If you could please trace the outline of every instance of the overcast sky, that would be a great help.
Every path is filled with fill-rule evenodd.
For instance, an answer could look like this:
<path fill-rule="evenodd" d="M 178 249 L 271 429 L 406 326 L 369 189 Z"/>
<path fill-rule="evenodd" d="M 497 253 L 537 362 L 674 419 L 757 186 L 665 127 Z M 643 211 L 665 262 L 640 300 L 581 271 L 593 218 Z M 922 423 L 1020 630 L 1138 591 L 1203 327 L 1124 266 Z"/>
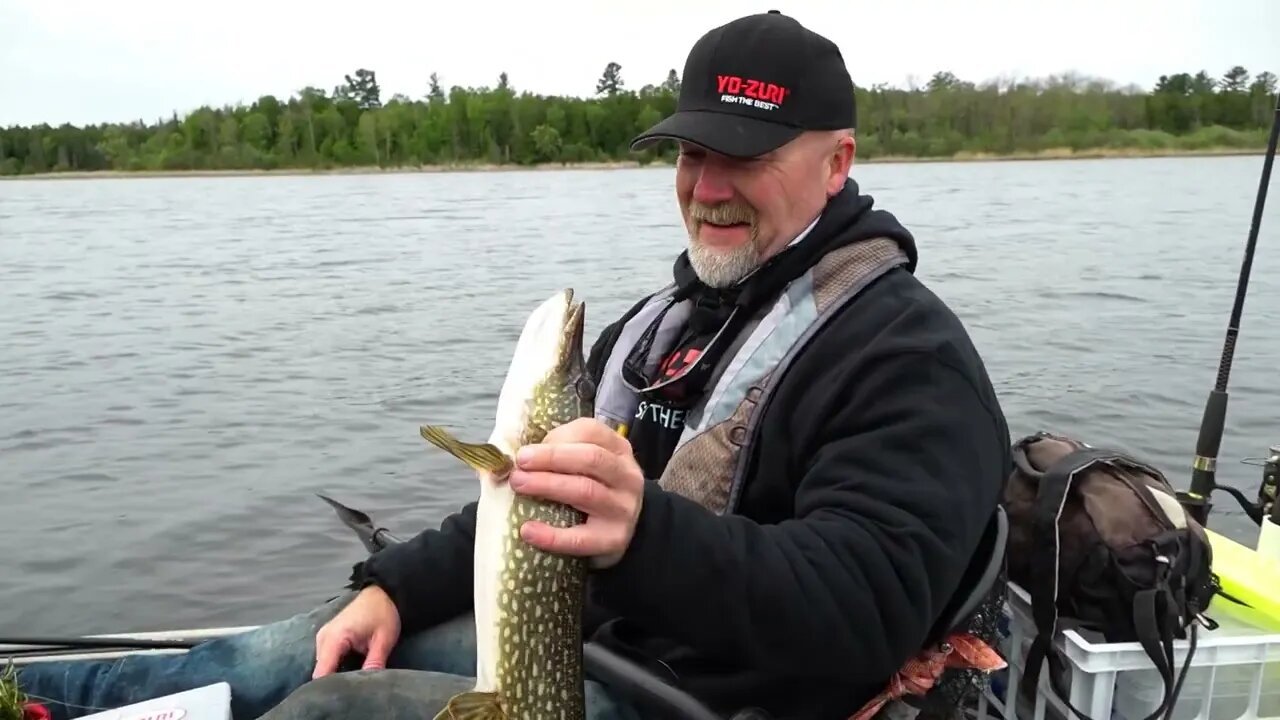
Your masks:
<path fill-rule="evenodd" d="M 681 69 L 689 47 L 703 31 L 743 14 L 778 8 L 839 44 L 856 83 L 865 87 L 881 81 L 903 86 L 912 75 L 922 83 L 936 70 L 947 69 L 964 79 L 1040 75 L 1072 70 L 1149 88 L 1160 74 L 1204 69 L 1218 78 L 1233 64 L 1280 74 L 1280 0 L 807 0 L 749 5 L 725 0 L 646 0 L 642 2 L 474 0 L 360 0 L 340 3 L 317 0 L 219 0 L 210 4 L 155 0 L 0 0 L 0 125 L 148 120 L 205 105 L 247 103 L 266 93 L 286 97 L 308 84 L 330 90 L 358 67 L 375 69 L 385 99 L 397 92 L 422 97 L 434 70 L 446 85 L 492 85 L 505 69 L 517 90 L 586 96 L 609 61 L 621 63 L 624 82 L 631 87 L 660 82 L 669 68 Z"/>

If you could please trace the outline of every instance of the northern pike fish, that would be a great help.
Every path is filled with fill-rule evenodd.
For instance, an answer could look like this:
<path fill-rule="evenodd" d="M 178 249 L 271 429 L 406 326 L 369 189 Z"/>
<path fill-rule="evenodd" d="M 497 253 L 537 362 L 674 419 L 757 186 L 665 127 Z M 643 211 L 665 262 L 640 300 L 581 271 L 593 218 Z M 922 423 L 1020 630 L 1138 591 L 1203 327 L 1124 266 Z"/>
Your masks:
<path fill-rule="evenodd" d="M 515 494 L 505 481 L 520 446 L 540 442 L 551 429 L 575 419 L 593 415 L 595 387 L 586 372 L 583 351 L 583 305 L 573 303 L 573 289 L 567 289 L 543 301 L 529 316 L 518 340 L 498 401 L 493 429 L 487 443 L 464 443 L 439 426 L 422 426 L 420 435 L 476 470 L 481 487 L 476 516 L 474 563 L 474 606 L 477 646 L 476 684 L 472 690 L 453 697 L 435 720 L 582 720 L 585 715 L 582 622 L 586 569 L 585 559 L 540 551 L 522 540 L 519 530 L 526 520 L 537 520 L 561 528 L 583 523 L 585 516 L 574 507 Z"/>

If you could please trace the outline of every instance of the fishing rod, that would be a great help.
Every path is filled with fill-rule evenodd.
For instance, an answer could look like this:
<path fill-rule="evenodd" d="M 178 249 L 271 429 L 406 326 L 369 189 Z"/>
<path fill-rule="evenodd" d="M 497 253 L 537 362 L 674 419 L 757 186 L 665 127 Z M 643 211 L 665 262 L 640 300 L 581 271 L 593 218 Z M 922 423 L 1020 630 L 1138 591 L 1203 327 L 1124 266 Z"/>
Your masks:
<path fill-rule="evenodd" d="M 1207 525 L 1207 517 L 1212 507 L 1210 499 L 1213 491 L 1221 489 L 1235 497 L 1252 520 L 1263 525 L 1261 506 L 1251 503 L 1239 490 L 1216 483 L 1216 466 L 1224 431 L 1228 397 L 1227 387 L 1258 237 L 1280 131 L 1280 93 L 1277 93 L 1277 101 L 1257 194 L 1249 233 L 1215 384 L 1207 399 L 1197 440 L 1192 466 L 1192 476 L 1189 491 L 1178 492 L 1178 500 L 1191 516 L 1202 525 Z"/>
<path fill-rule="evenodd" d="M 203 640 L 159 640 L 101 637 L 65 637 L 24 636 L 20 637 L 0 637 L 0 658 L 12 654 L 44 654 L 48 652 L 76 649 L 190 649 Z"/>

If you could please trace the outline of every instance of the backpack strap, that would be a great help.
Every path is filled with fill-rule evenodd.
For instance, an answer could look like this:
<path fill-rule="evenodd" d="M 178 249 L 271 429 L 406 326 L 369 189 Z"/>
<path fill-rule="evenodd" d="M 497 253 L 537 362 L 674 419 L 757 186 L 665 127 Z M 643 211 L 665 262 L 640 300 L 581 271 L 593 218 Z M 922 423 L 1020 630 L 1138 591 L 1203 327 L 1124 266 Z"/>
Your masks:
<path fill-rule="evenodd" d="M 1056 671 L 1061 667 L 1062 659 L 1052 644 L 1057 633 L 1060 566 L 1060 544 L 1059 525 L 1069 491 L 1078 474 L 1098 463 L 1115 463 L 1153 472 L 1149 466 L 1111 450 L 1083 447 L 1065 455 L 1043 472 L 1035 470 L 1026 455 L 1025 446 L 1020 444 L 1013 449 L 1014 461 L 1021 471 L 1039 480 L 1033 514 L 1033 542 L 1030 560 L 1030 587 L 1026 588 L 1031 595 L 1033 619 L 1037 633 L 1028 651 L 1020 688 L 1034 692 L 1045 660 L 1050 662 L 1049 686 L 1071 711 L 1084 720 L 1093 719 L 1073 706 L 1057 680 Z M 1195 650 L 1196 630 L 1194 621 L 1190 631 L 1190 646 L 1185 663 L 1176 682 L 1173 677 L 1174 660 L 1172 643 L 1181 620 L 1180 608 L 1184 606 L 1185 592 L 1181 585 L 1176 589 L 1170 586 L 1168 578 L 1171 567 L 1166 560 L 1153 588 L 1144 589 L 1134 595 L 1134 621 L 1139 641 L 1164 681 L 1164 694 L 1161 705 L 1144 720 L 1153 720 L 1160 715 L 1171 716 Z M 1201 549 L 1192 541 L 1188 548 L 1193 562 Z"/>
<path fill-rule="evenodd" d="M 1136 592 L 1134 598 L 1134 622 L 1140 644 L 1160 674 L 1164 685 L 1161 705 L 1145 720 L 1151 720 L 1163 714 L 1167 718 L 1173 713 L 1175 700 L 1180 694 L 1196 648 L 1197 638 L 1196 622 L 1192 622 L 1190 629 L 1190 641 L 1186 660 L 1176 680 L 1172 677 L 1175 660 L 1173 654 L 1173 642 L 1176 627 L 1180 624 L 1180 608 L 1183 604 L 1180 592 L 1174 592 L 1169 586 L 1165 577 L 1161 577 L 1157 587 Z"/>
<path fill-rule="evenodd" d="M 1158 563 L 1158 574 L 1153 588 L 1141 590 L 1134 595 L 1134 626 L 1140 643 L 1162 677 L 1164 691 L 1161 704 L 1148 720 L 1163 713 L 1166 718 L 1171 716 L 1189 670 L 1197 645 L 1199 624 L 1203 622 L 1210 628 L 1217 626 L 1203 618 L 1198 598 L 1190 598 L 1185 577 L 1179 577 L 1176 583 L 1170 584 L 1172 561 L 1158 552 L 1158 548 L 1153 547 Z M 1187 568 L 1193 569 L 1203 565 L 1208 550 L 1199 540 L 1199 535 L 1189 534 L 1178 544 L 1179 555 Z M 1186 659 L 1175 681 L 1173 675 L 1175 660 L 1173 654 L 1173 641 L 1184 621 L 1184 615 L 1190 615 L 1188 634 L 1189 642 Z"/>
<path fill-rule="evenodd" d="M 1078 473 L 1098 462 L 1116 459 L 1115 452 L 1086 447 L 1075 450 L 1062 457 L 1043 472 L 1036 471 L 1026 456 L 1025 445 L 1014 447 L 1014 461 L 1024 473 L 1039 479 L 1032 517 L 1033 541 L 1029 561 L 1030 570 L 1028 591 L 1031 597 L 1033 618 L 1037 633 L 1028 651 L 1022 682 L 1023 690 L 1037 686 L 1043 661 L 1051 656 L 1052 642 L 1057 633 L 1060 562 L 1059 524 L 1070 488 Z M 1050 672 L 1050 681 L 1052 689 L 1066 700 Z"/>

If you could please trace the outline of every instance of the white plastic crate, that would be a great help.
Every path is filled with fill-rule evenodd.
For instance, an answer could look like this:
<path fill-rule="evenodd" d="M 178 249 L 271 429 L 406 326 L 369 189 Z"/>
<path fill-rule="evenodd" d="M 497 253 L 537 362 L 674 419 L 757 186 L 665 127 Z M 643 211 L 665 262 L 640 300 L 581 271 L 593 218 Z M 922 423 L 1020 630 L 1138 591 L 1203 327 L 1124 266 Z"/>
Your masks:
<path fill-rule="evenodd" d="M 1269 634 L 1211 609 L 1209 614 L 1221 626 L 1214 631 L 1199 628 L 1197 649 L 1172 716 L 1173 720 L 1256 720 L 1262 718 L 1280 718 L 1280 634 Z M 1162 680 L 1139 643 L 1097 643 L 1074 629 L 1062 631 L 1054 642 L 1066 658 L 1067 676 L 1060 682 L 1072 705 L 1096 720 L 1141 720 L 1158 708 L 1163 688 Z M 1011 582 L 1008 607 L 1009 635 L 1000 650 L 1010 663 L 1002 696 L 1015 697 L 1029 647 L 1036 634 L 1028 592 Z M 980 717 L 989 715 L 988 702 L 1007 720 L 1056 718 L 1079 720 L 1050 689 L 1047 675 L 1050 670 L 1046 662 L 1033 705 L 1024 698 L 1012 709 L 991 688 L 977 710 Z M 1182 668 L 1189 642 L 1175 640 L 1174 649 L 1177 671 Z"/>

